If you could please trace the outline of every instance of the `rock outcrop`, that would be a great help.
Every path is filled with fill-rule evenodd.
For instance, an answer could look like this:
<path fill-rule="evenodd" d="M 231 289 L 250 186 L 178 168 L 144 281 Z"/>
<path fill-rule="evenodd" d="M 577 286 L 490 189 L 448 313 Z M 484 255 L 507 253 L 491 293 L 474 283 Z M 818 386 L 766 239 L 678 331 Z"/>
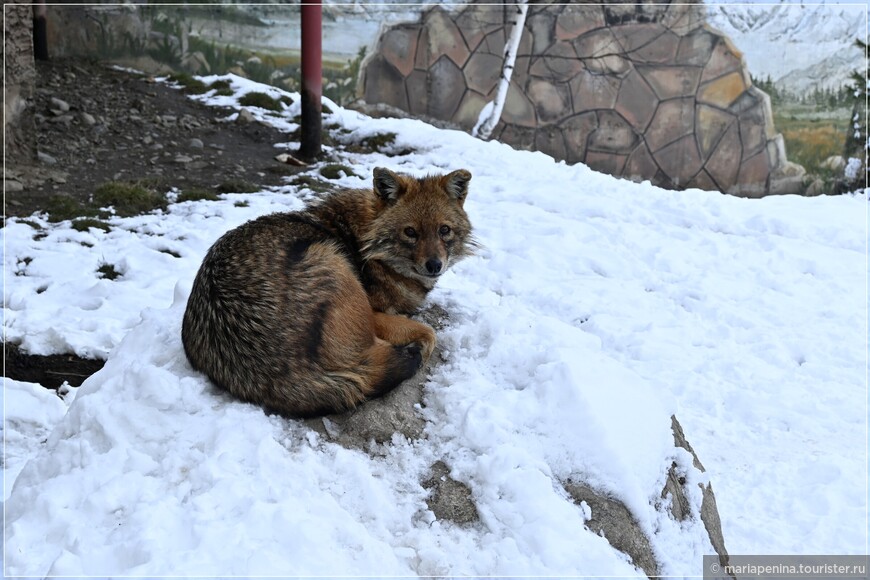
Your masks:
<path fill-rule="evenodd" d="M 769 97 L 752 84 L 741 53 L 728 38 L 705 23 L 702 6 L 691 5 L 605 4 L 534 5 L 530 8 L 502 118 L 492 136 L 519 149 L 538 150 L 570 163 L 584 163 L 596 170 L 637 181 L 647 180 L 672 190 L 693 187 L 755 197 L 773 193 L 798 193 L 802 184 L 794 168 L 788 168 L 782 137 L 775 132 Z M 453 14 L 437 6 L 424 13 L 419 22 L 394 25 L 381 36 L 377 48 L 364 67 L 359 89 L 367 102 L 388 104 L 420 117 L 449 121 L 466 130 L 473 128 L 484 105 L 493 99 L 502 67 L 505 39 L 512 26 L 511 6 L 472 4 Z"/>
<path fill-rule="evenodd" d="M 703 497 L 699 515 L 708 534 L 711 543 L 719 557 L 721 566 L 727 565 L 729 556 L 725 545 L 715 497 L 710 482 L 701 486 Z M 685 478 L 677 475 L 677 465 L 673 465 L 669 471 L 666 485 L 662 492 L 663 499 L 668 495 L 672 496 L 671 512 L 675 519 L 683 521 L 692 516 L 692 509 L 685 490 Z M 675 446 L 688 451 L 692 457 L 693 467 L 702 473 L 706 471 L 697 456 L 694 450 L 686 439 L 682 427 L 675 416 L 671 416 Z"/>

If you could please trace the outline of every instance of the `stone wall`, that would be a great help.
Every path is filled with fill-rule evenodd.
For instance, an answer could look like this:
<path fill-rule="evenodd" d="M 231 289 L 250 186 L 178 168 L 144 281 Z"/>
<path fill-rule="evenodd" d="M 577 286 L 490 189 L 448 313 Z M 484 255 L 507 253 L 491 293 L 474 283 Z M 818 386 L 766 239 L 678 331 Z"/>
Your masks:
<path fill-rule="evenodd" d="M 5 161 L 24 161 L 36 159 L 35 127 L 32 112 L 29 108 L 34 94 L 35 72 L 32 33 L 32 7 L 26 4 L 4 5 L 4 37 L 3 54 L 5 58 L 4 77 L 5 81 L 4 100 L 4 131 L 6 148 L 3 152 Z"/>
<path fill-rule="evenodd" d="M 742 55 L 728 38 L 704 23 L 703 6 L 650 4 L 624 5 L 601 3 L 564 5 L 535 4 L 530 7 L 504 111 L 492 137 L 521 149 L 538 150 L 570 163 L 583 163 L 598 171 L 638 181 L 645 180 L 672 189 L 695 187 L 747 196 L 795 192 L 802 168 L 787 163 L 783 139 L 774 130 L 769 97 L 752 85 Z M 400 24 L 387 29 L 364 68 L 359 87 L 366 102 L 389 104 L 418 116 L 448 121 L 470 131 L 484 105 L 493 98 L 501 71 L 506 35 L 510 33 L 515 7 L 472 4 L 453 14 L 437 6 L 423 14 L 419 22 Z"/>

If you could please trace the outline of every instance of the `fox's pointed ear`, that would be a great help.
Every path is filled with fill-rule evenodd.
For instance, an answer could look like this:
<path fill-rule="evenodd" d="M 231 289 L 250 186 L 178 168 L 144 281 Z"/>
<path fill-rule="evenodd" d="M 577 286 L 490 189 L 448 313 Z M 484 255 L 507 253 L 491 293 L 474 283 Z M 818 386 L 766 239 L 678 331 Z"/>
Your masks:
<path fill-rule="evenodd" d="M 377 166 L 373 171 L 373 189 L 377 196 L 386 203 L 394 203 L 398 198 L 401 193 L 402 186 L 400 177 L 392 171 Z"/>
<path fill-rule="evenodd" d="M 447 192 L 456 199 L 461 205 L 464 201 L 468 193 L 468 184 L 472 176 L 470 172 L 464 169 L 460 169 L 452 172 L 444 177 L 444 186 Z"/>

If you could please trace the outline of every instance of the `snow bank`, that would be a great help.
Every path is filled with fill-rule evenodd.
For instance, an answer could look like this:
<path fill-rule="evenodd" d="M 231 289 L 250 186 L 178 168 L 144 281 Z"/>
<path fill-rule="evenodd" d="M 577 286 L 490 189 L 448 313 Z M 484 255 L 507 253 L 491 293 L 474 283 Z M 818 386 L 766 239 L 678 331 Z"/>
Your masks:
<path fill-rule="evenodd" d="M 446 359 L 431 375 L 425 393 L 426 438 L 351 451 L 327 442 L 298 422 L 265 415 L 259 408 L 227 398 L 188 366 L 180 345 L 180 321 L 189 287 L 207 247 L 227 229 L 266 212 L 298 208 L 307 191 L 289 187 L 206 202 L 173 203 L 165 214 L 112 220 L 112 232 L 75 233 L 67 224 L 43 225 L 49 235 L 36 241 L 32 227 L 13 219 L 6 225 L 5 269 L 23 274 L 8 278 L 3 297 L 7 336 L 34 352 L 110 353 L 107 366 L 82 386 L 68 410 L 57 404 L 34 424 L 57 423 L 44 446 L 34 443 L 6 504 L 6 573 L 16 575 L 635 575 L 639 571 L 583 525 L 591 514 L 570 501 L 560 482 L 574 476 L 623 500 L 648 534 L 664 575 L 698 575 L 703 554 L 713 552 L 701 525 L 670 520 L 658 497 L 672 459 L 686 460 L 672 446 L 669 415 L 676 411 L 716 488 L 727 546 L 734 553 L 862 553 L 866 539 L 865 511 L 866 441 L 866 372 L 865 197 L 744 199 L 697 191 L 673 192 L 621 181 L 545 157 L 407 120 L 372 119 L 336 107 L 329 121 L 343 125 L 348 141 L 384 132 L 396 133 L 395 150 L 413 150 L 401 156 L 341 153 L 360 175 L 340 178 L 341 186 L 364 187 L 378 164 L 417 175 L 465 167 L 474 174 L 466 206 L 483 250 L 444 275 L 429 299 L 449 311 L 450 325 L 438 334 Z M 465 528 L 434 519 L 420 482 L 439 458 L 471 490 L 481 521 Z M 94 271 L 102 259 L 124 269 L 117 281 L 100 280 Z M 6 432 L 32 437 L 7 416 Z"/>

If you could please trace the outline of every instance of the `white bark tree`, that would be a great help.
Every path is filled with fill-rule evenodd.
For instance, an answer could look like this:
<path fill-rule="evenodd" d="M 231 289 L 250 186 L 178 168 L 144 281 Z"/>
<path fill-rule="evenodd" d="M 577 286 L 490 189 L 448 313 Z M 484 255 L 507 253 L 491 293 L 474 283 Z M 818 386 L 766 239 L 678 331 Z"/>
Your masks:
<path fill-rule="evenodd" d="M 521 39 L 528 10 L 528 0 L 516 0 L 516 16 L 510 36 L 506 43 L 504 57 L 504 64 L 494 100 L 486 104 L 478 117 L 478 121 L 472 130 L 472 135 L 485 140 L 489 139 L 493 130 L 500 120 L 508 92 L 519 45 Z"/>

